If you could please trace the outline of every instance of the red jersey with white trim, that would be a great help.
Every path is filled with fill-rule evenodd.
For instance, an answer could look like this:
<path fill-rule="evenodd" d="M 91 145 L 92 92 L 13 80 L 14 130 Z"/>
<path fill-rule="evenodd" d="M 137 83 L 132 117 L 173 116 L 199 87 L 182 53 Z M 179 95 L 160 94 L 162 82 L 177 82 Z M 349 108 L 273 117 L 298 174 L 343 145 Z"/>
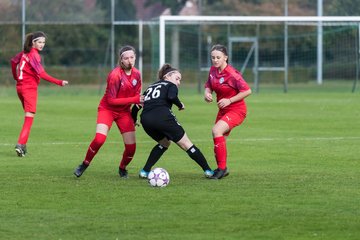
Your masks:
<path fill-rule="evenodd" d="M 99 105 L 99 109 L 104 108 L 108 110 L 119 112 L 130 112 L 130 108 L 132 104 L 118 105 L 112 105 L 109 103 L 109 99 L 123 98 L 127 98 L 136 96 L 140 96 L 141 88 L 142 84 L 140 71 L 134 67 L 133 67 L 131 71 L 131 75 L 127 75 L 124 70 L 120 67 L 115 67 L 109 74 L 107 78 L 107 85 L 104 96 L 101 100 Z"/>
<path fill-rule="evenodd" d="M 205 84 L 205 88 L 208 88 L 216 93 L 217 102 L 224 98 L 230 98 L 236 95 L 240 92 L 248 91 L 250 88 L 246 82 L 243 78 L 240 72 L 230 65 L 228 64 L 225 69 L 220 73 L 217 68 L 213 66 L 210 68 L 207 82 Z M 223 109 L 220 109 L 220 111 L 233 111 L 247 115 L 246 114 L 246 110 L 247 112 L 246 105 L 244 99 L 233 103 Z"/>
<path fill-rule="evenodd" d="M 12 65 L 16 67 L 16 65 L 18 65 L 17 78 L 17 86 L 21 86 L 24 88 L 37 88 L 40 82 L 40 74 L 45 71 L 41 63 L 41 57 L 37 49 L 35 48 L 31 48 L 30 52 L 28 53 L 21 52 L 11 59 Z"/>

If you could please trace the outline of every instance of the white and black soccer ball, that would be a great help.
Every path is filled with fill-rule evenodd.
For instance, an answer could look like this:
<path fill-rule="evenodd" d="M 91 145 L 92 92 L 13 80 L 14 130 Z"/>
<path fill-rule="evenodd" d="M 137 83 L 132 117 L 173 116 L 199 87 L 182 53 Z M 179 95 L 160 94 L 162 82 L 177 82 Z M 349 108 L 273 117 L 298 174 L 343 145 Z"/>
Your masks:
<path fill-rule="evenodd" d="M 168 185 L 170 181 L 170 177 L 168 173 L 165 169 L 161 168 L 156 168 L 152 170 L 151 170 L 148 175 L 148 180 L 149 184 L 153 187 L 164 187 Z"/>

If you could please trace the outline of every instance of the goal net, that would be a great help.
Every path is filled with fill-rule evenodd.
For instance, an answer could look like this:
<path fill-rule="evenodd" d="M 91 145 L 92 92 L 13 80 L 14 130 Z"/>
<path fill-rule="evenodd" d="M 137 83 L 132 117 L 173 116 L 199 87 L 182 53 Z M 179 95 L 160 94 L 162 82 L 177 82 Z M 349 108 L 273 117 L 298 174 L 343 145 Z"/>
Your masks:
<path fill-rule="evenodd" d="M 338 83 L 346 85 L 354 91 L 359 77 L 359 39 L 360 17 L 261 17 L 207 16 L 161 16 L 159 22 L 159 65 L 168 62 L 182 70 L 184 81 L 192 81 L 197 80 L 199 91 L 207 77 L 207 71 L 211 65 L 210 56 L 210 49 L 213 44 L 219 43 L 228 47 L 230 64 L 242 71 L 245 78 L 258 92 L 261 86 L 274 86 L 279 84 L 285 92 L 292 86 L 299 84 L 306 84 L 323 85 L 323 83 Z"/>

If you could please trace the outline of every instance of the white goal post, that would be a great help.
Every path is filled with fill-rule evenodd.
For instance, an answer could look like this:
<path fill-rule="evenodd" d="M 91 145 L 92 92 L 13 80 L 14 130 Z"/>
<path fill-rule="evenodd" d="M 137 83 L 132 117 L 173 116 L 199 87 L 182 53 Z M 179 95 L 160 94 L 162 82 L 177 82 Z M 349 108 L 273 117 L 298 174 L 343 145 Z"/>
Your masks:
<path fill-rule="evenodd" d="M 314 26 L 321 30 L 323 26 L 352 25 L 358 26 L 359 32 L 360 32 L 360 16 L 160 16 L 159 23 L 159 64 L 160 66 L 166 62 L 166 25 L 197 25 L 214 24 L 212 25 L 221 24 L 255 24 L 280 23 L 284 25 L 284 61 L 283 66 L 276 67 L 272 69 L 260 66 L 255 71 L 284 71 L 284 90 L 286 93 L 287 85 L 287 67 L 288 62 L 287 49 L 287 25 L 297 25 L 304 26 L 309 25 Z M 317 66 L 317 71 L 322 73 L 323 52 L 322 51 L 322 46 L 319 46 L 319 41 L 318 42 Z M 317 77 L 317 84 L 322 84 L 322 76 L 318 74 Z M 323 41 L 322 40 L 322 31 L 318 31 L 318 40 Z M 360 55 L 359 49 L 360 49 L 358 42 L 357 52 L 356 54 Z M 255 84 L 258 84 L 255 78 Z M 355 86 L 357 79 L 354 83 Z M 359 34 L 359 40 L 360 38 L 360 33 Z"/>

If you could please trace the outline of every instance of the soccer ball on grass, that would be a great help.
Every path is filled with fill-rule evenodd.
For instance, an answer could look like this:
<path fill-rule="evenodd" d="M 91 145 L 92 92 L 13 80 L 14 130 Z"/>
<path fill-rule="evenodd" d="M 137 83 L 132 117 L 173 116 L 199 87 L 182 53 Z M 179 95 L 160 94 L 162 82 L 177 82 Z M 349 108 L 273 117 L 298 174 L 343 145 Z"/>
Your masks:
<path fill-rule="evenodd" d="M 153 187 L 164 187 L 168 185 L 170 181 L 170 178 L 168 173 L 165 169 L 161 168 L 156 168 L 149 172 L 148 179 L 149 184 Z"/>

